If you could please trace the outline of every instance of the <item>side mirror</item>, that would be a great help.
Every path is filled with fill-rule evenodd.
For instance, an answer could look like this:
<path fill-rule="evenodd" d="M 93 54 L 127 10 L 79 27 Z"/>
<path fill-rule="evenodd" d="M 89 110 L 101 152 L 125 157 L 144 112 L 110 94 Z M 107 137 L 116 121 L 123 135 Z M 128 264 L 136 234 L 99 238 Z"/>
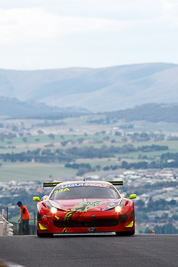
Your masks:
<path fill-rule="evenodd" d="M 135 199 L 137 197 L 136 194 L 131 194 L 129 198 L 131 199 Z"/>
<path fill-rule="evenodd" d="M 40 198 L 38 197 L 33 197 L 33 201 L 35 201 L 39 202 L 40 200 Z"/>
<path fill-rule="evenodd" d="M 41 201 L 44 201 L 48 199 L 50 197 L 48 195 L 44 195 L 41 199 Z"/>

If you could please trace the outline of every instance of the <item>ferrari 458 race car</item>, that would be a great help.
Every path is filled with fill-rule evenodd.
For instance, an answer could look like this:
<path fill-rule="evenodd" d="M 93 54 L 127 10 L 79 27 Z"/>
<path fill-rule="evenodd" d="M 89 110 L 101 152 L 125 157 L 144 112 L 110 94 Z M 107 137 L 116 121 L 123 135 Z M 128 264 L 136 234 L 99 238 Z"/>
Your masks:
<path fill-rule="evenodd" d="M 122 181 L 115 182 L 93 181 L 79 181 L 75 182 L 55 182 L 43 183 L 44 187 L 51 186 L 49 187 L 54 187 L 49 196 L 45 196 L 40 200 L 39 196 L 33 198 L 34 201 L 38 201 L 37 206 L 37 235 L 40 237 L 44 237 L 53 236 L 53 234 L 70 233 L 87 233 L 110 232 L 114 232 L 118 235 L 133 235 L 135 232 L 135 222 L 134 203 L 131 199 L 136 197 L 136 194 L 130 195 L 130 199 L 123 198 L 114 185 L 123 185 Z"/>

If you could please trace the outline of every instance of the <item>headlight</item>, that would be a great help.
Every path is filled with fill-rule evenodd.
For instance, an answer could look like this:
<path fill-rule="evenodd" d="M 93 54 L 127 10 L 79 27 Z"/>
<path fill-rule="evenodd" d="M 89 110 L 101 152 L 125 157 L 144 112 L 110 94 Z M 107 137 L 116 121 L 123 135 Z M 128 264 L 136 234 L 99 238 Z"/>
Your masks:
<path fill-rule="evenodd" d="M 115 212 L 117 212 L 117 213 L 121 211 L 122 209 L 122 207 L 120 206 L 116 206 L 115 208 Z"/>
<path fill-rule="evenodd" d="M 125 204 L 125 200 L 122 199 L 115 208 L 115 212 L 119 213 L 119 211 L 120 213 L 123 208 Z"/>
<path fill-rule="evenodd" d="M 58 210 L 61 210 L 61 208 L 59 204 L 54 201 L 50 200 L 48 201 L 45 202 L 45 203 L 48 208 L 50 211 L 50 212 L 54 214 L 58 212 Z"/>
<path fill-rule="evenodd" d="M 58 208 L 52 207 L 50 209 L 51 213 L 57 213 L 58 210 L 56 209 Z"/>

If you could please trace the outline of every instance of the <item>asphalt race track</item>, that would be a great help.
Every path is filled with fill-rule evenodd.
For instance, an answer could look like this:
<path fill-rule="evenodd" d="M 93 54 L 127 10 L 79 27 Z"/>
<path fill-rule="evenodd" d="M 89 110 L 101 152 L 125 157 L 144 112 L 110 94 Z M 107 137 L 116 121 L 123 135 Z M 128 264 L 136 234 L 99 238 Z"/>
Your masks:
<path fill-rule="evenodd" d="M 135 267 L 139 266 L 140 267 L 160 267 L 158 266 L 171 267 L 178 267 L 178 235 L 162 235 L 150 234 L 148 235 L 137 235 L 129 237 L 118 237 L 114 235 L 65 235 L 55 236 L 52 238 L 39 238 L 36 236 L 0 236 L 0 266 L 18 266 L 14 265 L 2 264 L 2 262 L 11 262 L 22 266 L 31 267 L 51 267 L 64 266 L 91 267 L 108 267 L 112 266 Z"/>

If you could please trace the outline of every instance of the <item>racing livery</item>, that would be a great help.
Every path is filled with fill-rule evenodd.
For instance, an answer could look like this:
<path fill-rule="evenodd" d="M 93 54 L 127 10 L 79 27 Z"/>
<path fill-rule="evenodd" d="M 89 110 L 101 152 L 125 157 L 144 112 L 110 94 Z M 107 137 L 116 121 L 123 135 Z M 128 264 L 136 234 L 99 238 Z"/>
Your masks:
<path fill-rule="evenodd" d="M 136 194 L 130 195 L 130 199 L 123 198 L 117 189 L 114 185 L 123 185 L 122 181 L 117 182 L 91 181 L 78 181 L 76 182 L 55 182 L 43 183 L 43 187 L 54 187 L 49 196 L 44 196 L 41 200 L 37 197 L 32 198 L 34 201 L 38 201 L 37 206 L 37 235 L 40 237 L 44 237 L 53 236 L 53 234 L 68 233 L 86 233 L 109 232 L 114 232 L 118 235 L 133 235 L 135 232 L 135 222 L 134 203 L 132 199 L 136 197 Z"/>

